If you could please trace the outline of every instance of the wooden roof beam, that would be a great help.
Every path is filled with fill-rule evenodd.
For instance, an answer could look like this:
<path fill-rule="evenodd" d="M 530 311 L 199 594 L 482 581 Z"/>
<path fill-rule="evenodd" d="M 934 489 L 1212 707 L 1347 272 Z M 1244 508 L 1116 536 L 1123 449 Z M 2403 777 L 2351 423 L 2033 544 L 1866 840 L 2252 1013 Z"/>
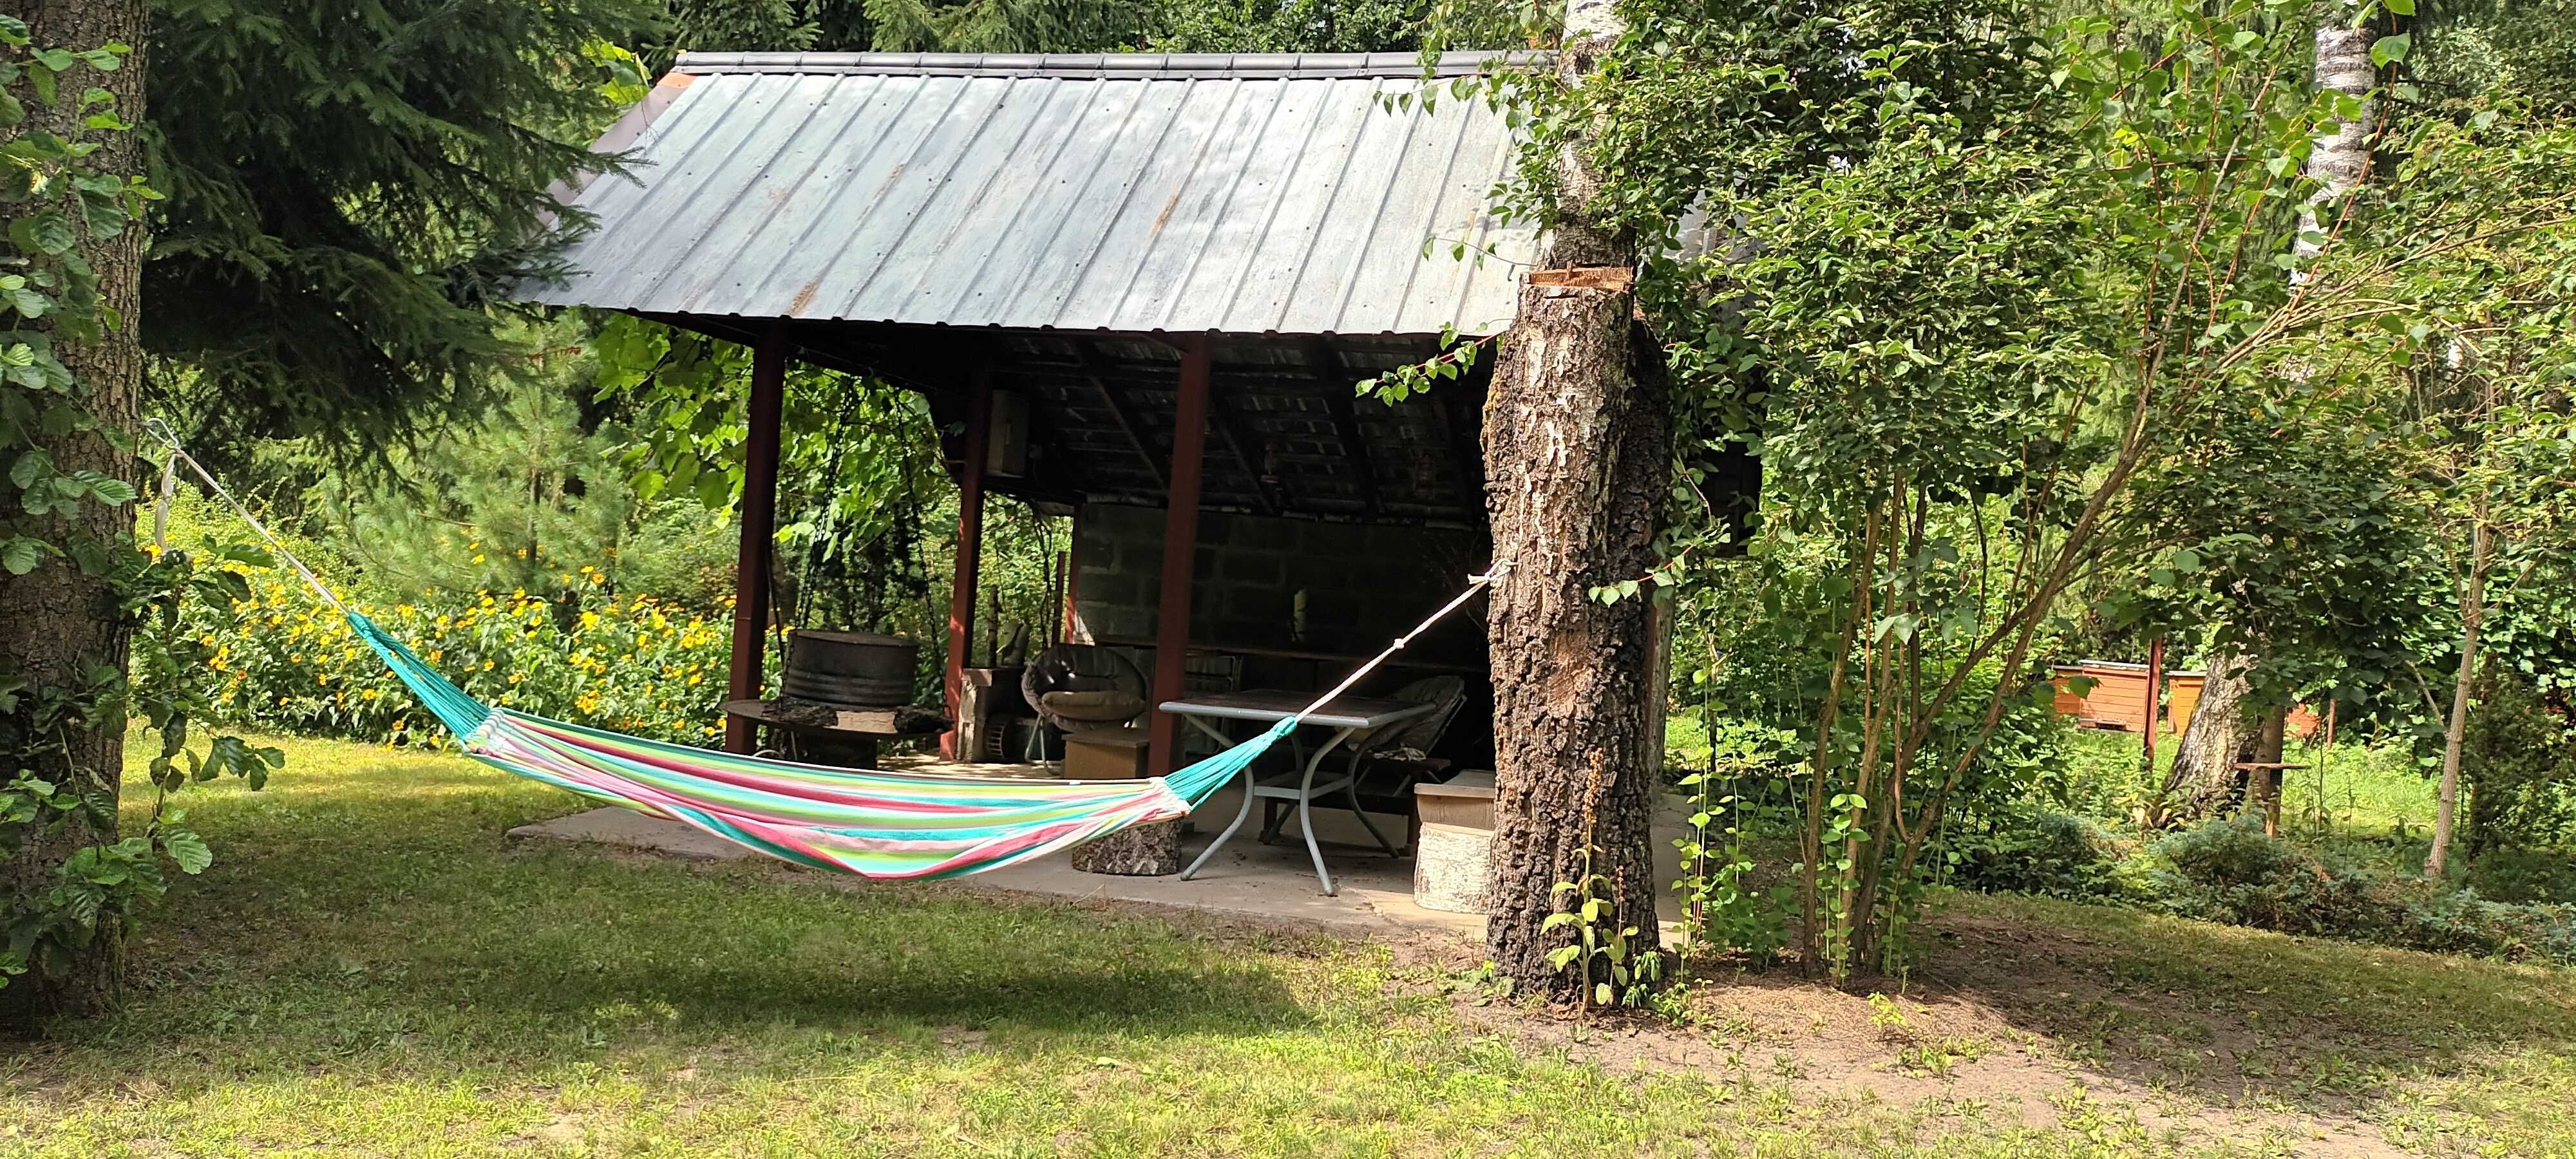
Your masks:
<path fill-rule="evenodd" d="M 1375 481 L 1375 469 L 1368 445 L 1358 429 L 1353 401 L 1356 382 L 1329 344 L 1319 339 L 1311 339 L 1303 344 L 1314 378 L 1323 392 L 1326 408 L 1337 437 L 1356 467 L 1356 484 L 1365 510 L 1370 517 L 1380 515 L 1382 508 Z"/>
<path fill-rule="evenodd" d="M 1075 344 L 1075 351 L 1081 362 L 1081 376 L 1092 388 L 1159 488 L 1168 496 L 1171 485 L 1161 463 L 1151 451 L 1140 432 L 1137 422 L 1123 401 L 1109 384 L 1110 375 L 1105 372 L 1105 360 L 1088 342 Z"/>
<path fill-rule="evenodd" d="M 1210 418 L 1236 460 L 1254 484 L 1257 499 L 1262 513 L 1271 517 L 1280 516 L 1284 506 L 1272 480 L 1265 477 L 1260 466 L 1251 456 L 1236 413 L 1221 400 L 1211 398 Z"/>

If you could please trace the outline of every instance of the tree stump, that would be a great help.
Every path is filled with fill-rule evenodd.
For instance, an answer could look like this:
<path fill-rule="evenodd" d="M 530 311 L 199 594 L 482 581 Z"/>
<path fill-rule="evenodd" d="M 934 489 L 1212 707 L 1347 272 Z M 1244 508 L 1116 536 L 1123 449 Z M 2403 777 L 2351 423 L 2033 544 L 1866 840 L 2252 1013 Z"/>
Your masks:
<path fill-rule="evenodd" d="M 1127 876 L 1162 876 L 1178 873 L 1182 867 L 1180 852 L 1181 822 L 1174 821 L 1132 827 L 1073 848 L 1070 855 L 1072 867 L 1081 872 Z"/>

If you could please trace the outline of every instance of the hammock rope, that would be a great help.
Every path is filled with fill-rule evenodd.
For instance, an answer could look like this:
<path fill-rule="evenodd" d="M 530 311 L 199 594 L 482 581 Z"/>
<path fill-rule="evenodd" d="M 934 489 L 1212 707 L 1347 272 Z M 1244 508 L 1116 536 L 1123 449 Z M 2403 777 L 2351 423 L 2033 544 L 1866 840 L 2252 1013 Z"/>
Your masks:
<path fill-rule="evenodd" d="M 182 463 L 352 628 L 475 761 L 607 804 L 673 820 L 784 861 L 882 879 L 946 878 L 997 869 L 1048 855 L 1138 825 L 1183 818 L 1312 714 L 1351 689 L 1419 636 L 1510 571 L 1510 560 L 1497 560 L 1463 591 L 1307 707 L 1247 741 L 1160 778 L 1090 781 L 933 775 L 835 768 L 718 752 L 557 721 L 478 701 L 362 613 L 351 609 L 267 527 L 186 451 L 165 422 L 148 420 L 145 431 L 170 451 L 155 522 L 157 538 Z"/>

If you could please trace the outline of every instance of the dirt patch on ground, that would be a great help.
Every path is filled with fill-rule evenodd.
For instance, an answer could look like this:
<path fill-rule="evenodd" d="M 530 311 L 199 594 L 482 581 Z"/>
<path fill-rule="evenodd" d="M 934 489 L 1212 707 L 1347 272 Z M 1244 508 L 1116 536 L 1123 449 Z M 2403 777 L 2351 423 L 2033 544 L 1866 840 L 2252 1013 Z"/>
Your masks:
<path fill-rule="evenodd" d="M 1616 1070 L 1684 1071 L 1720 1083 L 1785 1087 L 1801 1101 L 1837 1101 L 1917 1108 L 2008 1125 L 2053 1126 L 2081 1116 L 2129 1121 L 2150 1136 L 2290 1150 L 2307 1156 L 2405 1156 L 2359 1115 L 2359 1100 L 2330 1095 L 2285 1099 L 2276 1091 L 2187 1080 L 2154 1062 L 2170 1050 L 2199 1049 L 2217 1068 L 2240 1044 L 2221 1034 L 2193 1044 L 2196 1010 L 2133 1011 L 2135 1027 L 2166 1026 L 2173 1040 L 2146 1051 L 2105 1050 L 2084 1014 L 2115 998 L 2106 982 L 2118 955 L 2060 932 L 1994 923 L 1953 922 L 1942 929 L 1944 967 L 1889 993 L 1849 992 L 1809 982 L 1790 969 L 1749 970 L 1714 962 L 1701 967 L 1673 1006 L 1659 1013 L 1589 1017 L 1497 1000 L 1473 986 L 1435 980 L 1461 1017 L 1482 1029 Z M 1471 948 L 1447 960 L 1458 971 L 1474 964 Z M 2282 1049 L 2277 1036 L 2262 1044 L 2268 1052 Z"/>
<path fill-rule="evenodd" d="M 1702 981 L 1683 1017 L 1641 1016 L 1590 1019 L 1457 997 L 1459 1015 L 1483 1029 L 1516 1037 L 1530 1047 L 1592 1060 L 1608 1070 L 1675 1070 L 1745 1087 L 1784 1086 L 1800 1101 L 1839 1101 L 1925 1109 L 2008 1125 L 2055 1126 L 2081 1115 L 2133 1120 L 2150 1136 L 2297 1149 L 2303 1155 L 2400 1156 L 2372 1126 L 2348 1115 L 2207 1099 L 2094 1067 L 2064 1051 L 2052 1037 L 2022 1028 L 2010 1014 L 1976 1002 L 1916 994 L 1898 997 L 1851 994 L 1767 974 L 1728 984 Z"/>

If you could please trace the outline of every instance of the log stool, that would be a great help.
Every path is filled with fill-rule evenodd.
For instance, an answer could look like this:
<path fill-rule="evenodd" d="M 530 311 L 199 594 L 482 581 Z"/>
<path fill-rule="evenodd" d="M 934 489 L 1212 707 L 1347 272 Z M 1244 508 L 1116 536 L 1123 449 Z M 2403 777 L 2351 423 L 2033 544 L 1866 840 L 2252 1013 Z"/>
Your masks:
<path fill-rule="evenodd" d="M 1420 831 L 1414 847 L 1414 900 L 1424 908 L 1448 912 L 1486 914 L 1495 793 L 1490 772 L 1468 772 L 1447 783 L 1419 783 L 1413 787 Z"/>
<path fill-rule="evenodd" d="M 1076 871 L 1122 876 L 1160 876 L 1178 873 L 1182 867 L 1180 848 L 1183 820 L 1134 827 L 1075 847 L 1069 857 Z M 1141 729 L 1111 728 L 1067 734 L 1065 746 L 1064 776 L 1072 780 L 1116 780 L 1142 777 L 1148 735 Z"/>
<path fill-rule="evenodd" d="M 1181 869 L 1180 842 L 1183 821 L 1171 821 L 1133 827 L 1075 847 L 1070 854 L 1070 862 L 1077 871 L 1100 874 L 1130 876 L 1160 876 L 1178 873 Z"/>

